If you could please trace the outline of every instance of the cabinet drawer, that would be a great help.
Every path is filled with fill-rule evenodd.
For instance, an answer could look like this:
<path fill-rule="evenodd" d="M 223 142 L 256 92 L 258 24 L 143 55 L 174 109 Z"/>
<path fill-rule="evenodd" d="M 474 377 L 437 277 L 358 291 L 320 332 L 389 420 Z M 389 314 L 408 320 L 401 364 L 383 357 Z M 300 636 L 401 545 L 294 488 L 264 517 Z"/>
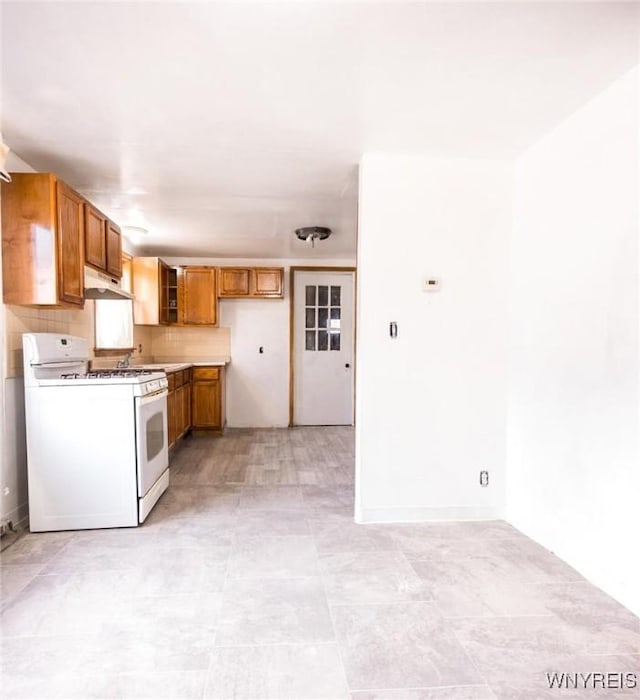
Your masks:
<path fill-rule="evenodd" d="M 219 379 L 220 373 L 220 367 L 194 367 L 192 371 L 193 371 L 193 381 L 204 380 L 215 380 Z"/>
<path fill-rule="evenodd" d="M 170 393 L 174 391 L 176 387 L 176 373 L 171 373 L 167 375 L 168 383 L 168 392 Z"/>

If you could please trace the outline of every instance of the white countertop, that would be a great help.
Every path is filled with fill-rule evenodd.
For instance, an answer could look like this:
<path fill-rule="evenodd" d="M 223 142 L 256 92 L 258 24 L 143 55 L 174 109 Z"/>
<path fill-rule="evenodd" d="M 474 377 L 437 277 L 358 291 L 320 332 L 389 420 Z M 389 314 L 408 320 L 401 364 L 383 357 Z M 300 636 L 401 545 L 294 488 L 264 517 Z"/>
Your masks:
<path fill-rule="evenodd" d="M 145 363 L 134 366 L 152 370 L 163 370 L 169 373 L 193 367 L 204 366 L 213 366 L 222 367 L 230 363 L 230 358 L 222 358 L 219 357 L 215 358 L 193 361 L 182 361 L 168 360 L 164 362 Z"/>

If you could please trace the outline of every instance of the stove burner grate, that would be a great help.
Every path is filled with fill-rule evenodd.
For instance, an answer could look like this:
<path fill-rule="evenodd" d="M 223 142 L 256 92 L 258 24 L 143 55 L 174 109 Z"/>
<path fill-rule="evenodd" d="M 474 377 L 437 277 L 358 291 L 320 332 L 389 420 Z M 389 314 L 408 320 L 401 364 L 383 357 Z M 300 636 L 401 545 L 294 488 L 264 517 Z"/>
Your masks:
<path fill-rule="evenodd" d="M 151 375 L 153 373 L 150 369 L 134 368 L 123 368 L 121 369 L 98 369 L 92 370 L 86 373 L 73 373 L 63 374 L 62 379 L 72 380 L 75 379 L 94 379 L 117 378 L 134 378 L 134 377 Z"/>

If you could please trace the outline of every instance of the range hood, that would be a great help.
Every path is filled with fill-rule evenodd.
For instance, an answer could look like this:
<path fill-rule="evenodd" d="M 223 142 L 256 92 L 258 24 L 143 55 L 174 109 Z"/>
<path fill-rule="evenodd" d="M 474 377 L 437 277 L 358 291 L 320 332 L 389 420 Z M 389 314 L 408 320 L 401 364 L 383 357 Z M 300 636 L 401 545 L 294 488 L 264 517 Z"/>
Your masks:
<path fill-rule="evenodd" d="M 132 294 L 122 289 L 118 280 L 110 277 L 89 267 L 85 267 L 84 292 L 84 298 L 97 300 L 104 299 L 131 300 L 134 298 Z"/>

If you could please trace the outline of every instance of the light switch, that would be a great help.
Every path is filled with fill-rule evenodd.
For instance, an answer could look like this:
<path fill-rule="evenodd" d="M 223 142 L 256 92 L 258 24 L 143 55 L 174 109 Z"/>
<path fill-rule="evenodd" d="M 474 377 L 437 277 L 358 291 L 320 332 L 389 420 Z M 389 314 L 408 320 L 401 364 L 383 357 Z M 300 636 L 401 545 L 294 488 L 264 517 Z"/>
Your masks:
<path fill-rule="evenodd" d="M 422 287 L 423 291 L 430 292 L 435 292 L 440 291 L 441 286 L 441 282 L 440 278 L 434 277 L 428 277 L 423 280 Z"/>

